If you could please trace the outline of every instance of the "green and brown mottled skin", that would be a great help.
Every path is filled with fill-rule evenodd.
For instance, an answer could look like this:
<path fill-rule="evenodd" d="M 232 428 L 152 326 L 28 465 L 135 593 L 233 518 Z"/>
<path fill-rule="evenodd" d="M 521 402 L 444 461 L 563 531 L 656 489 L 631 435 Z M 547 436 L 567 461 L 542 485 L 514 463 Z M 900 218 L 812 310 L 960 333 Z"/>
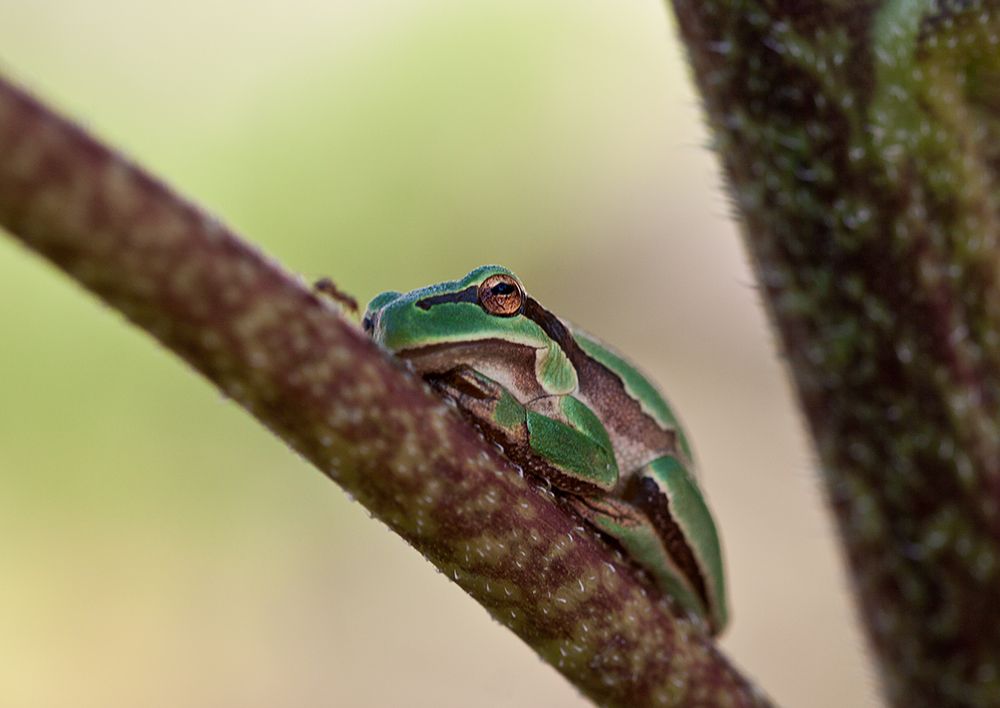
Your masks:
<path fill-rule="evenodd" d="M 769 702 L 744 680 L 693 624 L 675 620 L 663 599 L 650 592 L 632 569 L 541 491 L 521 478 L 478 434 L 417 380 L 392 362 L 333 306 L 207 215 L 4 80 L 0 81 L 0 225 L 170 348 L 352 494 L 596 702 L 607 705 L 766 706 Z"/>
<path fill-rule="evenodd" d="M 781 338 L 820 457 L 829 498 L 837 515 L 862 614 L 889 702 L 899 706 L 1000 706 L 1000 188 L 1000 2 L 707 1 L 674 0 L 673 4 L 766 301 Z"/>
<path fill-rule="evenodd" d="M 403 293 L 391 291 L 376 296 L 367 309 L 362 325 L 372 338 L 406 361 L 503 448 L 508 458 L 562 492 L 561 496 L 581 517 L 619 545 L 684 612 L 703 621 L 714 634 L 724 630 L 728 618 L 723 559 L 716 525 L 699 487 L 688 442 L 668 402 L 643 374 L 597 339 L 558 317 L 532 297 L 513 273 L 503 266 L 489 265 L 476 268 L 463 277 Z"/>

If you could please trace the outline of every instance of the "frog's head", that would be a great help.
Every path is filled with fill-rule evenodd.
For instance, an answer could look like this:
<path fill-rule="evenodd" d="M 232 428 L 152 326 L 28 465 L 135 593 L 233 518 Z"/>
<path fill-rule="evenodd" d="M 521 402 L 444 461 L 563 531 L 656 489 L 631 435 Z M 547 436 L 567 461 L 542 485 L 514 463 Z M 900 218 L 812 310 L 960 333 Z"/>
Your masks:
<path fill-rule="evenodd" d="M 511 271 L 501 266 L 487 265 L 477 268 L 461 279 L 432 285 L 406 293 L 386 292 L 377 295 L 369 304 L 362 322 L 364 329 L 372 339 L 398 355 L 414 354 L 415 350 L 443 345 L 461 345 L 489 339 L 500 339 L 522 343 L 531 346 L 543 346 L 545 335 L 537 325 L 523 314 L 528 298 L 519 280 Z"/>
<path fill-rule="evenodd" d="M 536 365 L 552 358 L 536 357 L 538 351 L 558 353 L 558 346 L 554 345 L 551 328 L 562 325 L 526 294 L 518 278 L 503 266 L 489 265 L 477 268 L 461 279 L 440 283 L 406 293 L 385 292 L 371 300 L 363 319 L 363 327 L 372 339 L 400 357 L 410 361 L 420 374 L 442 373 L 462 364 L 499 376 L 502 369 L 522 368 L 525 377 L 535 375 Z"/>

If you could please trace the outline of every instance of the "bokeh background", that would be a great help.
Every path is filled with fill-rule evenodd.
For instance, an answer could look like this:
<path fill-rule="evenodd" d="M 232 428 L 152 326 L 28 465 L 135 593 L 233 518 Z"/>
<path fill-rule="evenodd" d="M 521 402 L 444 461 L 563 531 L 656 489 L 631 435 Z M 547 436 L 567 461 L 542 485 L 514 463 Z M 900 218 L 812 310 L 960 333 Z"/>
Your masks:
<path fill-rule="evenodd" d="M 192 197 L 286 265 L 309 278 L 327 274 L 363 301 L 382 289 L 405 289 L 458 276 L 480 263 L 501 262 L 516 270 L 539 300 L 624 350 L 662 384 L 687 423 L 727 548 L 734 622 L 721 643 L 737 662 L 784 706 L 873 706 L 876 696 L 812 457 L 738 239 L 668 11 L 658 0 L 177 0 L 167 4 L 128 0 L 0 0 L 0 67 Z M 9 238 L 0 241 L 0 705 L 13 707 L 238 706 L 576 706 L 585 704 L 569 685 L 412 550 L 179 362 Z"/>

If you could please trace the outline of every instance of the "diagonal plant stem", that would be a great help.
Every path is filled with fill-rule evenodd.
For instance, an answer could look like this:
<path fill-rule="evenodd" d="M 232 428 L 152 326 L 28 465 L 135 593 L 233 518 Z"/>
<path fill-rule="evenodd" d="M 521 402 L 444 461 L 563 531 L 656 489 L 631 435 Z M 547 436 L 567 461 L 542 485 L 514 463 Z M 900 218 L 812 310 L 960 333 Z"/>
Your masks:
<path fill-rule="evenodd" d="M 822 464 L 828 497 L 837 517 L 862 614 L 889 701 L 896 706 L 1000 706 L 1000 224 L 1000 2 L 989 0 L 794 2 L 790 0 L 672 0 L 767 303 L 779 333 Z"/>
<path fill-rule="evenodd" d="M 542 490 L 523 478 L 450 408 L 374 346 L 330 304 L 226 228 L 14 86 L 0 78 L 0 224 L 179 355 L 384 521 L 593 700 L 606 705 L 702 705 L 765 706 L 768 701 L 739 675 L 697 626 L 672 616 L 670 604 L 646 586 L 636 572 Z"/>

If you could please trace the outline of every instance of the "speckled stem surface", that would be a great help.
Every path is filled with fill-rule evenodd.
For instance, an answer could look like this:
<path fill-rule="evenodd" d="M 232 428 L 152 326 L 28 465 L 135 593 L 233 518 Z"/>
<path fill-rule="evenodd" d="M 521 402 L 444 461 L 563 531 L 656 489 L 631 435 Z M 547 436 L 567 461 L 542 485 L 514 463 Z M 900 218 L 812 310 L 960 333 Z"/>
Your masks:
<path fill-rule="evenodd" d="M 330 304 L 207 215 L 16 88 L 0 79 L 0 224 L 179 355 L 355 497 L 524 640 L 590 698 L 606 705 L 759 706 L 768 704 L 722 657 L 700 628 L 673 617 L 664 599 L 647 590 L 634 571 L 541 490 L 528 482 L 418 380 L 392 362 Z"/>
<path fill-rule="evenodd" d="M 837 518 L 862 615 L 889 702 L 899 706 L 999 706 L 1000 702 L 1000 233 L 1000 3 L 969 0 L 858 2 L 847 0 L 674 0 L 673 4 L 762 289 L 791 368 L 800 401 L 817 444 L 828 495 Z"/>

